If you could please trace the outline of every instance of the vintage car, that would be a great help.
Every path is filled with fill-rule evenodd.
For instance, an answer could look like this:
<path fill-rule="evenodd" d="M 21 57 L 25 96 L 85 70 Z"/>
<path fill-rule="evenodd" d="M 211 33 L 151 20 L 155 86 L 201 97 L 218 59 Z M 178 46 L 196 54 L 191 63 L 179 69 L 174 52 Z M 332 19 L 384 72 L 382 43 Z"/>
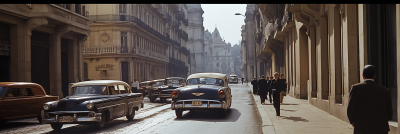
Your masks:
<path fill-rule="evenodd" d="M 57 101 L 48 102 L 44 104 L 42 112 L 43 123 L 50 124 L 54 130 L 60 130 L 64 124 L 94 124 L 98 127 L 104 127 L 105 123 L 117 118 L 125 116 L 129 120 L 133 120 L 136 111 L 143 107 L 143 98 L 142 93 L 132 93 L 128 84 L 122 81 L 114 80 L 95 80 L 91 81 L 78 82 L 72 85 L 69 90 L 69 96 L 66 97 Z"/>
<path fill-rule="evenodd" d="M 216 110 L 221 112 L 222 116 L 226 116 L 226 112 L 231 106 L 232 99 L 231 90 L 228 85 L 227 80 L 225 74 L 217 73 L 197 73 L 190 75 L 187 79 L 187 84 L 185 87 L 181 87 L 176 89 L 172 92 L 172 96 L 171 109 L 176 111 L 174 112 L 179 119 L 182 115 L 182 112 L 186 110 Z"/>
<path fill-rule="evenodd" d="M 145 82 L 141 82 L 139 85 L 139 87 L 138 92 L 143 94 L 143 96 L 147 95 L 147 91 L 150 87 L 149 83 L 151 82 L 149 81 L 143 81 Z"/>
<path fill-rule="evenodd" d="M 151 103 L 152 102 L 158 98 L 163 102 L 166 102 L 166 99 L 172 97 L 171 92 L 172 94 L 173 90 L 179 87 L 182 87 L 186 85 L 186 81 L 185 78 L 179 77 L 168 77 L 168 78 L 157 80 L 156 79 L 152 85 L 151 90 L 149 90 L 148 95 L 150 99 Z M 161 82 L 163 83 L 160 83 Z"/>
<path fill-rule="evenodd" d="M 238 79 L 237 75 L 233 74 L 231 74 L 229 79 L 229 83 L 238 83 L 239 82 Z"/>
<path fill-rule="evenodd" d="M 41 85 L 35 83 L 21 82 L 0 82 L 0 123 L 5 123 L 8 121 L 6 120 L 15 119 L 29 117 L 36 117 L 40 123 L 42 121 L 41 116 L 41 111 L 43 104 L 49 101 L 55 101 L 59 99 L 58 96 L 54 96 L 46 95 L 45 91 Z"/>

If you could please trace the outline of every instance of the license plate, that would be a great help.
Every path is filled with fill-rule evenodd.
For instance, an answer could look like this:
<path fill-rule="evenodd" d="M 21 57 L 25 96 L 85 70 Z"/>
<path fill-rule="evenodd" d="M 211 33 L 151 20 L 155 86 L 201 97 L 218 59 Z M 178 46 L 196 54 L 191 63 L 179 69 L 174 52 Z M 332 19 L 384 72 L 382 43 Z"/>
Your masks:
<path fill-rule="evenodd" d="M 202 101 L 192 101 L 192 105 L 195 106 L 201 106 L 202 105 Z"/>
<path fill-rule="evenodd" d="M 59 122 L 73 122 L 73 117 L 68 116 L 64 116 L 60 118 Z"/>

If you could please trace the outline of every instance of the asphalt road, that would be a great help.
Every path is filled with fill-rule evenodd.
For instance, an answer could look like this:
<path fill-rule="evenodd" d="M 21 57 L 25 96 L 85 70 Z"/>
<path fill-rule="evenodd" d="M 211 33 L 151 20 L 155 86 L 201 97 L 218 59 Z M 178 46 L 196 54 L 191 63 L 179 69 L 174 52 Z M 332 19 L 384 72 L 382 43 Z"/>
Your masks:
<path fill-rule="evenodd" d="M 62 130 L 57 132 L 52 130 L 49 124 L 41 124 L 34 118 L 30 118 L 10 121 L 5 125 L 0 125 L 0 133 L 119 133 L 130 133 L 146 134 L 150 133 L 157 134 L 204 133 L 225 133 L 246 134 L 244 133 L 259 134 L 261 133 L 261 122 L 253 104 L 249 90 L 247 86 L 239 84 L 229 84 L 232 90 L 233 100 L 232 106 L 225 117 L 221 117 L 219 113 L 215 111 L 196 111 L 192 113 L 184 110 L 182 118 L 177 119 L 174 111 L 170 109 L 170 99 L 165 103 L 157 101 L 152 104 L 146 96 L 145 99 L 144 108 L 137 111 L 133 121 L 129 121 L 124 117 L 119 118 L 105 124 L 105 128 L 99 129 L 92 125 L 64 124 Z"/>

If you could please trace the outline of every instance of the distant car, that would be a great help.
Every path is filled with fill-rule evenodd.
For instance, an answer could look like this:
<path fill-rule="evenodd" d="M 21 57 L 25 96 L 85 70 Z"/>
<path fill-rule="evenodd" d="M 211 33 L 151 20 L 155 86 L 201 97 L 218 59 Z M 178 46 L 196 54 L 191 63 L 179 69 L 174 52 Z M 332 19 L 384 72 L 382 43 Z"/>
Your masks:
<path fill-rule="evenodd" d="M 162 102 L 166 102 L 167 97 L 168 98 L 172 98 L 171 92 L 172 94 L 173 90 L 179 87 L 182 87 L 186 85 L 186 81 L 185 78 L 179 77 L 169 77 L 164 79 L 155 80 L 150 83 L 152 83 L 151 90 L 148 91 L 148 97 L 149 97 L 151 102 L 153 102 L 159 97 Z"/>
<path fill-rule="evenodd" d="M 231 76 L 230 74 L 229 83 L 238 83 L 238 79 L 237 75 L 232 74 Z"/>
<path fill-rule="evenodd" d="M 73 84 L 69 90 L 69 96 L 58 101 L 46 102 L 43 107 L 42 117 L 43 123 L 50 124 L 54 130 L 60 130 L 64 124 L 94 124 L 99 127 L 104 127 L 105 123 L 117 118 L 125 116 L 129 120 L 133 120 L 136 111 L 143 107 L 143 98 L 142 93 L 132 93 L 128 84 L 122 81 L 114 80 L 95 80 L 91 81 L 86 81 Z"/>
<path fill-rule="evenodd" d="M 175 111 L 177 117 L 179 118 L 182 116 L 182 112 L 186 110 L 218 110 L 221 112 L 222 116 L 226 116 L 226 111 L 231 107 L 232 99 L 231 90 L 227 83 L 227 79 L 225 74 L 217 73 L 198 73 L 190 75 L 187 79 L 187 86 L 178 88 L 173 91 L 172 96 L 171 109 Z"/>
<path fill-rule="evenodd" d="M 41 85 L 35 83 L 23 82 L 0 82 L 0 123 L 6 123 L 10 119 L 15 119 L 29 117 L 37 117 L 38 121 L 42 122 L 41 114 L 41 110 L 43 106 L 43 104 L 49 101 L 55 101 L 59 99 L 59 96 L 54 96 L 46 95 L 45 91 Z"/>
<path fill-rule="evenodd" d="M 143 81 L 145 82 L 141 82 L 139 85 L 139 87 L 138 92 L 143 94 L 143 96 L 147 95 L 148 93 L 148 91 L 147 91 L 150 87 L 149 83 L 151 82 L 149 81 Z"/>

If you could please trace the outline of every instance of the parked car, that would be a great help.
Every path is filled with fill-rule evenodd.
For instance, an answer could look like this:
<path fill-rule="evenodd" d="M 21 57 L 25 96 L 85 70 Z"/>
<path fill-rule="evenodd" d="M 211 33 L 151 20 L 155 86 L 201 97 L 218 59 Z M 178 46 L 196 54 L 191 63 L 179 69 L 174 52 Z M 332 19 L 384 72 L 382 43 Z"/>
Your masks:
<path fill-rule="evenodd" d="M 151 82 L 149 81 L 143 81 L 145 82 L 141 82 L 139 86 L 138 92 L 142 93 L 143 95 L 144 96 L 148 94 L 148 91 L 147 91 L 150 87 L 149 83 Z"/>
<path fill-rule="evenodd" d="M 179 77 L 168 77 L 168 78 L 157 80 L 153 82 L 157 84 L 152 84 L 154 85 L 148 93 L 149 93 L 148 95 L 150 99 L 151 103 L 152 102 L 158 98 L 163 102 L 166 102 L 167 97 L 168 98 L 172 98 L 171 92 L 172 94 L 173 90 L 179 87 L 182 87 L 186 85 L 186 81 L 185 78 Z M 160 83 L 161 82 L 163 83 Z"/>
<path fill-rule="evenodd" d="M 42 123 L 41 115 L 41 111 L 43 104 L 49 101 L 55 101 L 60 98 L 57 96 L 53 96 L 47 95 L 45 91 L 41 85 L 35 83 L 23 82 L 0 82 L 0 123 L 5 123 L 8 121 L 6 120 L 15 119 L 29 117 L 37 117 L 38 121 Z"/>
<path fill-rule="evenodd" d="M 143 107 L 143 98 L 142 93 L 132 93 L 128 84 L 122 81 L 114 80 L 96 80 L 92 81 L 86 81 L 73 84 L 69 90 L 69 96 L 66 97 L 57 101 L 47 102 L 43 107 L 43 123 L 50 124 L 54 130 L 60 130 L 64 124 L 94 124 L 99 127 L 103 127 L 105 123 L 117 118 L 125 116 L 129 120 L 133 120 L 136 111 Z"/>
<path fill-rule="evenodd" d="M 217 110 L 221 112 L 222 116 L 226 116 L 226 111 L 231 107 L 232 99 L 231 90 L 228 84 L 225 74 L 217 73 L 198 73 L 190 75 L 187 79 L 187 84 L 185 87 L 181 87 L 174 90 L 171 95 L 172 95 L 171 109 L 176 111 L 174 112 L 179 119 L 182 115 L 182 112 L 186 110 Z"/>

